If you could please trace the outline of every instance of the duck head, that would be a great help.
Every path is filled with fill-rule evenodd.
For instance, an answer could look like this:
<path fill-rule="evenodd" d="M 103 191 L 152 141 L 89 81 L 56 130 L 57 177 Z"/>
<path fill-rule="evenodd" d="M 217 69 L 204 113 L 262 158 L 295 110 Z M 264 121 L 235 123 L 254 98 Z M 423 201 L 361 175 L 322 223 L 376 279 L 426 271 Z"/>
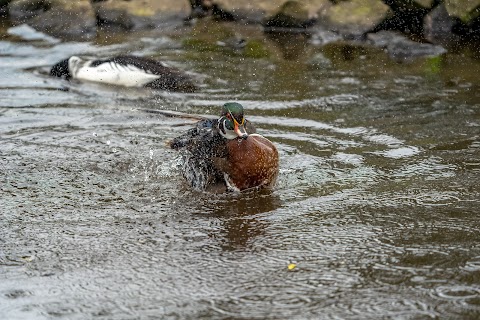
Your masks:
<path fill-rule="evenodd" d="M 246 131 L 245 126 L 244 110 L 242 105 L 238 103 L 234 102 L 231 102 L 223 104 L 221 116 L 218 121 L 218 129 L 221 135 L 227 139 L 230 140 L 237 138 L 247 139 L 248 135 Z"/>

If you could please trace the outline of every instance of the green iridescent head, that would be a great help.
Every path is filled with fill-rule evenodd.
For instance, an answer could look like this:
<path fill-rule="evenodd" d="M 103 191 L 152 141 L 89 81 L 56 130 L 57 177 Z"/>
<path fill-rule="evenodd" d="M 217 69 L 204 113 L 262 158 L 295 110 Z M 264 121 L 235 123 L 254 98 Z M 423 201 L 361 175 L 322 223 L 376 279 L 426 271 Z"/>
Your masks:
<path fill-rule="evenodd" d="M 234 102 L 228 102 L 223 105 L 222 110 L 221 117 L 219 120 L 219 128 L 222 135 L 228 139 L 232 139 L 238 137 L 246 138 L 247 134 L 244 125 L 245 125 L 244 110 L 242 105 L 238 103 Z"/>

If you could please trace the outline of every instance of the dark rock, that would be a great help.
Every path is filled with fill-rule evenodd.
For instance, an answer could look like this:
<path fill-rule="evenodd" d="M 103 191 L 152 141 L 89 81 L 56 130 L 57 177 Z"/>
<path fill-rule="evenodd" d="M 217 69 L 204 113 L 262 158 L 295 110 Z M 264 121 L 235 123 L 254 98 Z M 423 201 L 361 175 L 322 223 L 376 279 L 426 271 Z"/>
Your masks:
<path fill-rule="evenodd" d="M 398 61 L 407 61 L 414 58 L 438 56 L 447 52 L 447 50 L 441 46 L 413 41 L 407 38 L 402 34 L 390 31 L 382 31 L 372 34 L 368 34 L 367 39 L 373 45 L 377 47 L 384 48 L 392 58 Z"/>
<path fill-rule="evenodd" d="M 424 35 L 427 40 L 435 44 L 439 44 L 448 47 L 454 47 L 458 45 L 461 41 L 461 37 L 453 32 L 454 27 L 459 23 L 459 19 L 454 17 L 450 16 L 446 9 L 444 4 L 441 4 L 433 10 L 425 17 L 424 26 Z"/>
<path fill-rule="evenodd" d="M 8 4 L 13 0 L 0 0 L 0 17 L 2 16 L 6 16 L 8 13 Z"/>
<path fill-rule="evenodd" d="M 210 0 L 190 0 L 191 6 L 191 14 L 184 20 L 191 21 L 198 18 L 202 18 L 212 16 L 214 20 L 219 21 L 237 21 L 239 17 L 227 10 L 225 10 L 222 6 L 217 3 Z"/>
<path fill-rule="evenodd" d="M 90 3 L 88 0 L 71 1 L 67 0 L 13 0 L 9 5 L 9 15 L 14 22 L 21 23 L 26 23 L 38 30 L 53 36 L 65 39 L 86 40 L 93 38 L 96 34 L 96 18 Z"/>
<path fill-rule="evenodd" d="M 307 28 L 311 26 L 317 21 L 316 18 L 310 18 L 309 13 L 307 9 L 304 5 L 297 1 L 287 1 L 282 5 L 280 9 L 276 14 L 269 18 L 265 21 L 264 25 L 266 29 L 275 30 L 276 28 L 289 29 L 303 29 Z"/>
<path fill-rule="evenodd" d="M 372 29 L 367 32 L 372 33 L 384 30 L 389 31 L 398 31 L 408 35 L 414 36 L 420 39 L 424 39 L 424 17 L 437 6 L 442 0 L 432 0 L 429 7 L 425 7 L 417 2 L 415 1 L 393 0 L 384 0 L 382 1 L 390 7 L 390 13 L 385 18 L 385 19 L 378 24 Z"/>

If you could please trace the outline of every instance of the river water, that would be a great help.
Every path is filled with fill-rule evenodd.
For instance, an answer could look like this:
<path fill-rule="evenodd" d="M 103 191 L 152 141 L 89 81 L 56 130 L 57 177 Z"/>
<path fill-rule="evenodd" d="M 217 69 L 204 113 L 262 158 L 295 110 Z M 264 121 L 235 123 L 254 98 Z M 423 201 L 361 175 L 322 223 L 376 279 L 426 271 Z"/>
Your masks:
<path fill-rule="evenodd" d="M 0 30 L 0 237 L 0 319 L 459 319 L 480 318 L 480 63 L 466 52 L 401 62 L 393 60 L 382 50 L 338 42 L 318 45 L 298 34 L 288 40 L 267 36 L 254 27 L 206 24 L 194 32 L 189 28 L 128 34 L 103 33 L 93 42 L 62 42 L 31 30 L 2 23 Z M 256 125 L 260 133 L 274 142 L 280 153 L 280 175 L 275 190 L 234 194 L 209 194 L 191 191 L 181 177 L 178 155 L 164 144 L 190 127 L 190 119 L 166 117 L 143 109 L 182 111 L 188 113 L 216 115 L 227 100 L 244 104 L 247 117 Z M 190 94 L 157 92 L 59 80 L 47 76 L 49 66 L 75 53 L 102 57 L 122 53 L 153 56 L 192 74 L 201 90 Z M 255 44 L 249 53 L 221 46 L 215 37 L 238 34 Z"/>

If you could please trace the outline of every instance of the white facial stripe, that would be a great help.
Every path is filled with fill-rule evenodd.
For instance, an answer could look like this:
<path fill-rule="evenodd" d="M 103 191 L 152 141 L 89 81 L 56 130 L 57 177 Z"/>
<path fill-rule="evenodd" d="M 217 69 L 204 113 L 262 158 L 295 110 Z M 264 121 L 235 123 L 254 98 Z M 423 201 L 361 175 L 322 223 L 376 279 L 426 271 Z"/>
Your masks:
<path fill-rule="evenodd" d="M 239 136 L 233 131 L 235 130 L 230 130 L 226 128 L 225 123 L 227 120 L 228 119 L 223 119 L 222 122 L 223 127 L 225 131 L 225 133 L 218 127 L 220 134 L 227 139 L 231 140 L 236 138 Z M 220 126 L 220 123 L 217 125 Z"/>

